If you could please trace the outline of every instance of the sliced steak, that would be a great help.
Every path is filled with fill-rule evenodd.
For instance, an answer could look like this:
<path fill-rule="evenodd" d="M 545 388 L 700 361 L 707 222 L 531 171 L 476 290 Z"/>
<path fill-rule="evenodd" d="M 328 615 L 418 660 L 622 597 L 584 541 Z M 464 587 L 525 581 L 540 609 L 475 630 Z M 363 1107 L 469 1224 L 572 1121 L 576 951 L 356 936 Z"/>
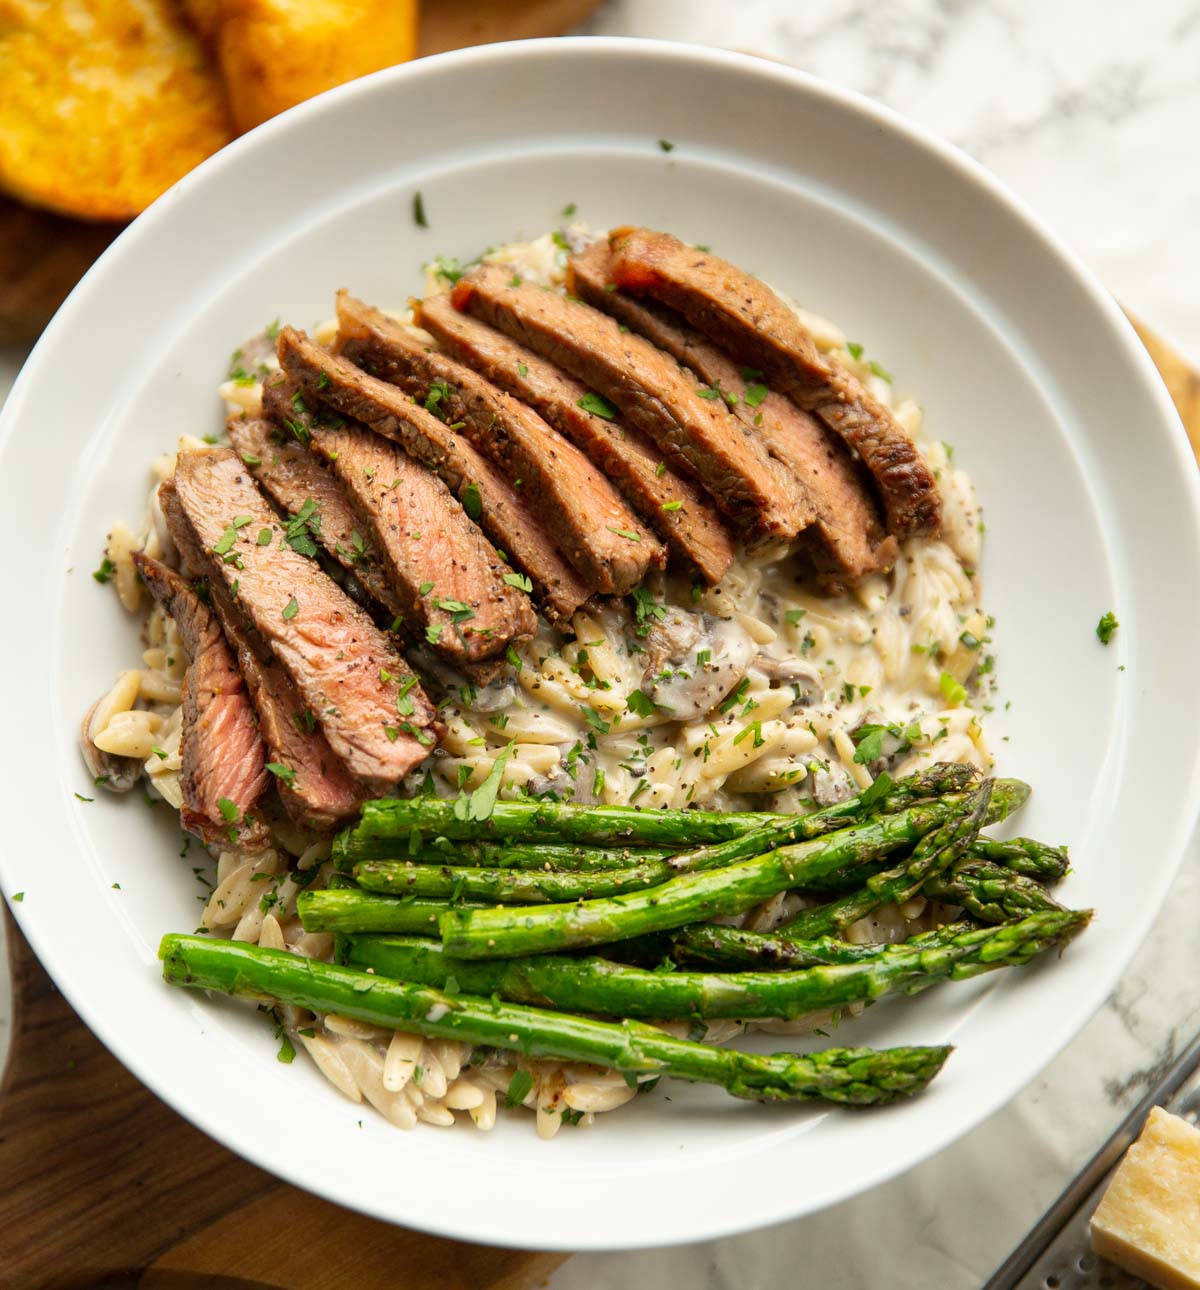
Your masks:
<path fill-rule="evenodd" d="M 298 385 L 311 406 L 322 406 L 368 426 L 375 432 L 400 443 L 411 456 L 433 469 L 493 542 L 535 584 L 549 618 L 565 620 L 593 594 L 591 588 L 558 549 L 551 535 L 492 463 L 470 443 L 396 387 L 365 372 L 344 357 L 328 353 L 291 328 L 282 329 L 279 339 L 279 359 L 288 377 Z"/>
<path fill-rule="evenodd" d="M 733 559 L 733 547 L 716 511 L 700 487 L 664 462 L 662 453 L 639 432 L 621 424 L 588 387 L 499 331 L 456 310 L 447 296 L 433 296 L 417 304 L 417 320 L 448 352 L 533 409 L 597 463 L 649 525 L 656 529 L 675 553 L 692 564 L 709 583 L 719 583 Z M 606 415 L 588 410 L 599 406 Z"/>
<path fill-rule="evenodd" d="M 538 623 L 531 602 L 516 585 L 523 580 L 502 563 L 478 527 L 466 515 L 440 478 L 394 443 L 361 426 L 346 425 L 338 429 L 314 427 L 312 444 L 327 460 L 352 501 L 373 546 L 380 551 L 406 620 L 443 657 L 461 666 L 502 655 L 511 642 L 532 636 Z"/>
<path fill-rule="evenodd" d="M 390 788 L 426 756 L 435 743 L 433 708 L 386 634 L 312 561 L 283 543 L 284 529 L 232 449 L 181 454 L 174 477 L 179 502 L 209 562 L 209 576 L 220 578 L 292 681 L 310 713 L 349 772 L 375 792 Z M 259 543 L 265 529 L 271 540 Z"/>
<path fill-rule="evenodd" d="M 378 310 L 342 292 L 338 292 L 339 351 L 354 362 L 417 397 L 436 416 L 456 427 L 510 479 L 520 481 L 522 493 L 575 567 L 600 593 L 623 595 L 640 583 L 650 567 L 665 564 L 665 548 L 629 509 L 607 478 L 575 447 L 536 413 L 482 376 L 414 337 L 411 332 Z"/>
<path fill-rule="evenodd" d="M 339 481 L 314 453 L 266 419 L 234 416 L 227 421 L 228 439 L 263 489 L 280 507 L 294 516 L 302 514 L 308 501 L 314 503 L 318 518 L 315 525 L 310 521 L 303 526 L 332 557 L 355 576 L 370 596 L 394 616 L 403 612 L 400 600 L 391 588 L 377 552 L 369 546 L 358 519 Z M 291 402 L 295 387 L 285 381 L 282 390 L 275 382 L 284 378 L 268 378 L 264 385 L 264 410 L 275 422 L 302 414 Z"/>
<path fill-rule="evenodd" d="M 587 305 L 531 283 L 518 282 L 507 269 L 485 263 L 457 282 L 450 297 L 457 308 L 485 321 L 571 373 L 616 406 L 634 426 L 650 437 L 670 460 L 696 476 L 725 515 L 747 532 L 773 541 L 793 538 L 803 525 L 803 509 L 757 435 L 735 420 L 717 397 L 704 398 L 689 375 L 643 338 L 621 331 L 615 320 Z"/>
<path fill-rule="evenodd" d="M 863 462 L 876 482 L 886 512 L 889 531 L 898 537 L 937 532 L 942 508 L 936 484 L 908 435 L 850 371 L 821 354 L 809 333 L 786 303 L 763 283 L 723 260 L 688 246 L 670 235 L 637 228 L 621 228 L 609 235 L 614 254 L 613 275 L 618 286 L 637 294 L 645 293 L 680 311 L 697 327 L 741 362 L 762 370 L 769 382 L 838 433 Z"/>
<path fill-rule="evenodd" d="M 572 257 L 568 264 L 568 287 L 577 297 L 606 312 L 694 372 L 702 383 L 720 390 L 732 401 L 733 414 L 761 435 L 771 455 L 788 471 L 806 497 L 815 520 L 810 554 L 822 575 L 849 582 L 892 565 L 897 545 L 887 537 L 871 483 L 842 440 L 787 397 L 767 388 L 756 370 L 741 367 L 680 314 L 650 299 L 638 299 L 614 287 L 613 252 L 603 240 Z"/>
<path fill-rule="evenodd" d="M 321 729 L 308 716 L 306 706 L 289 677 L 274 660 L 261 637 L 248 622 L 221 579 L 207 579 L 210 603 L 233 650 L 258 715 L 259 731 L 266 744 L 280 799 L 289 816 L 300 826 L 324 831 L 356 812 L 366 796 L 331 749 Z M 159 488 L 159 499 L 168 528 L 185 565 L 202 577 L 209 564 L 181 508 L 171 479 Z"/>
<path fill-rule="evenodd" d="M 215 615 L 177 572 L 138 551 L 134 556 L 136 566 L 153 598 L 176 623 L 189 660 L 184 679 L 181 754 L 182 821 L 184 828 L 212 844 L 259 850 L 269 841 L 264 824 L 250 815 L 268 785 L 265 751 L 243 678 Z"/>

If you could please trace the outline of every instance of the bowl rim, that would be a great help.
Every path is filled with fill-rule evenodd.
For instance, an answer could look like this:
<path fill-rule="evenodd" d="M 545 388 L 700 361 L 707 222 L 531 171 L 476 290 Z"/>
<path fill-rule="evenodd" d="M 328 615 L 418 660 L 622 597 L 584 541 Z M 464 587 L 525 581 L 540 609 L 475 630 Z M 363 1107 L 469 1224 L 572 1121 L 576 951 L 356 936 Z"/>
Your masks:
<path fill-rule="evenodd" d="M 695 67 L 737 70 L 827 102 L 901 138 L 940 161 L 993 204 L 1002 207 L 1063 267 L 1126 356 L 1139 379 L 1146 406 L 1156 409 L 1173 465 L 1184 478 L 1192 549 L 1200 552 L 1200 485 L 1194 457 L 1173 404 L 1149 356 L 1122 310 L 1073 250 L 1064 245 L 1028 207 L 984 167 L 952 145 L 880 103 L 791 67 L 754 55 L 677 42 L 623 37 L 570 37 L 511 42 L 452 51 L 384 70 L 335 88 L 268 121 L 213 155 L 166 192 L 114 240 L 72 291 L 38 341 L 21 370 L 0 415 L 0 452 L 14 433 L 36 383 L 45 375 L 59 338 L 110 267 L 133 254 L 141 236 L 171 216 L 174 207 L 195 189 L 206 187 L 244 155 L 265 148 L 342 103 L 374 93 L 381 86 L 440 75 L 447 66 L 463 74 L 498 63 L 543 57 L 669 60 Z M 1111 974 L 1114 980 L 1144 939 L 1179 868 L 1200 811 L 1200 747 L 1193 750 L 1186 800 L 1176 809 L 1167 862 L 1159 868 L 1156 889 Z M 822 1204 L 827 1207 L 883 1182 L 943 1149 L 1007 1103 L 1017 1090 L 1010 1086 L 1005 1092 L 980 1101 L 972 1116 L 897 1164 L 885 1162 L 862 1182 L 831 1191 Z M 1067 1019 L 1052 1044 L 1039 1049 L 1035 1063 L 1023 1063 L 1023 1087 L 1070 1041 L 1110 993 L 1107 983 L 1103 992 L 1095 991 L 1077 1016 Z M 88 1027 L 118 1056 L 126 1046 L 105 1014 L 78 1000 L 72 985 L 62 991 Z M 25 906 L 10 909 L 39 958 L 53 957 L 52 937 Z M 421 1223 L 425 1230 L 445 1236 L 517 1245 L 525 1242 L 492 1230 L 482 1237 L 448 1215 L 443 1223 Z M 244 1158 L 270 1171 L 274 1167 L 265 1152 L 230 1142 L 197 1108 L 181 1113 Z M 549 1232 L 539 1248 L 611 1250 L 638 1247 L 643 1242 L 602 1237 L 587 1243 L 557 1239 Z M 398 1221 L 382 1207 L 348 1200 L 317 1180 L 297 1184 L 338 1203 L 350 1203 L 383 1221 Z M 726 1235 L 786 1219 L 783 1212 L 707 1230 L 703 1236 Z M 671 1233 L 661 1244 L 674 1244 L 698 1239 L 700 1232 Z M 178 1110 L 167 1089 L 154 1081 L 147 1086 Z M 147 1083 L 139 1069 L 128 1067 Z"/>

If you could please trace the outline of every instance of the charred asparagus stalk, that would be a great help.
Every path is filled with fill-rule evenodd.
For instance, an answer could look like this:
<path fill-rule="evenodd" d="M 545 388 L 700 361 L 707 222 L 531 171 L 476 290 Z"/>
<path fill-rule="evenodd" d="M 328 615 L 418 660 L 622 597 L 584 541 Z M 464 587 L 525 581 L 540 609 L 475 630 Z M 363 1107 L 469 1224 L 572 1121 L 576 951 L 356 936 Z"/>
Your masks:
<path fill-rule="evenodd" d="M 942 873 L 953 865 L 977 836 L 988 809 L 992 791 L 992 781 L 988 780 L 969 797 L 966 811 L 922 839 L 908 858 L 895 867 L 873 875 L 858 889 L 824 905 L 802 911 L 789 925 L 790 934 L 802 939 L 825 934 L 838 933 L 885 904 L 902 902 L 915 896 L 930 877 Z"/>
<path fill-rule="evenodd" d="M 817 836 L 872 813 L 899 810 L 922 798 L 965 789 L 976 773 L 968 766 L 944 762 L 895 784 L 883 776 L 864 792 L 841 803 L 801 817 L 752 812 L 729 813 L 688 810 L 645 810 L 630 806 L 584 805 L 546 801 L 494 802 L 486 819 L 475 819 L 460 800 L 431 798 L 387 799 L 365 802 L 360 823 L 338 836 L 334 857 L 343 863 L 380 858 L 404 858 L 417 855 L 434 839 L 463 840 L 475 843 L 488 839 L 539 844 L 579 843 L 589 847 L 701 848 L 738 839 L 767 827 L 778 827 L 778 833 L 762 840 L 764 847 Z M 758 851 L 735 852 L 689 861 L 679 856 L 679 869 L 711 867 Z"/>
<path fill-rule="evenodd" d="M 439 919 L 444 947 L 451 953 L 466 958 L 502 958 L 616 941 L 743 911 L 780 891 L 804 886 L 807 881 L 848 865 L 868 863 L 913 843 L 967 809 L 961 795 L 949 795 L 813 840 L 777 849 L 718 869 L 680 875 L 658 886 L 570 905 L 547 905 L 471 910 L 450 909 Z M 1029 787 L 1018 780 L 995 780 L 987 819 L 1001 819 L 1027 799 Z"/>
<path fill-rule="evenodd" d="M 887 1049 L 833 1049 L 806 1055 L 786 1053 L 763 1056 L 676 1039 L 651 1026 L 632 1020 L 612 1023 L 413 984 L 246 943 L 174 934 L 164 937 L 159 950 L 165 981 L 177 985 L 287 1003 L 322 1013 L 336 1012 L 384 1027 L 519 1052 L 528 1057 L 594 1063 L 634 1074 L 658 1075 L 721 1085 L 734 1096 L 758 1100 L 796 1101 L 820 1099 L 852 1105 L 882 1104 L 921 1091 L 937 1073 L 951 1050 L 942 1046 Z"/>
<path fill-rule="evenodd" d="M 764 1018 L 793 1019 L 812 1012 L 875 1000 L 892 993 L 912 994 L 944 980 L 962 980 L 994 969 L 1021 965 L 1050 948 L 1060 948 L 1087 925 L 1091 911 L 1036 914 L 1017 922 L 897 945 L 871 947 L 851 962 L 781 971 L 720 973 L 679 971 L 657 972 L 615 963 L 603 958 L 548 955 L 498 961 L 460 960 L 447 955 L 438 943 L 420 937 L 350 936 L 344 940 L 345 962 L 387 977 L 442 988 L 448 984 L 467 993 L 579 1012 L 657 1019 L 702 1018 Z"/>

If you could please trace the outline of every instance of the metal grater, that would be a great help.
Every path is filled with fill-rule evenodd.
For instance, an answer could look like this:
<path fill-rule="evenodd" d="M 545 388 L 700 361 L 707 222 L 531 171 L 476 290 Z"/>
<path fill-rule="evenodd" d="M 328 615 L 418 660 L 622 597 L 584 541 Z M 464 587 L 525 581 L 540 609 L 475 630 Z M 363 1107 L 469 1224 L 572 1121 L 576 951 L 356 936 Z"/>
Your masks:
<path fill-rule="evenodd" d="M 1157 1105 L 1192 1122 L 1200 1123 L 1200 1036 L 1196 1037 L 1154 1088 L 1150 1090 L 989 1281 L 982 1290 L 1148 1290 L 1147 1283 L 1094 1256 L 1089 1243 L 1089 1221 L 1127 1148 L 1139 1135 L 1152 1108 Z"/>

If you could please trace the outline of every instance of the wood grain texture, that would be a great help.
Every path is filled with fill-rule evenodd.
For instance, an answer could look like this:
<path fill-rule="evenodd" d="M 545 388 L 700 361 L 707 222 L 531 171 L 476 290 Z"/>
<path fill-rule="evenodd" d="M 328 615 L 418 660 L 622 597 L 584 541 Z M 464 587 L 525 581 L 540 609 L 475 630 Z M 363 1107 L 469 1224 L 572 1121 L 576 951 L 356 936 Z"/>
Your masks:
<path fill-rule="evenodd" d="M 0 344 L 31 342 L 37 337 L 77 281 L 120 230 L 121 225 L 88 223 L 34 209 L 0 195 Z M 581 23 L 597 6 L 599 0 L 424 0 L 420 7 L 419 53 L 425 55 L 485 43 L 559 35 Z"/>
<path fill-rule="evenodd" d="M 544 1282 L 566 1255 L 502 1250 L 431 1237 L 354 1214 L 287 1185 L 235 1156 L 182 1119 L 129 1074 L 86 1029 L 50 981 L 6 912 L 13 991 L 14 1032 L 9 1062 L 0 1091 L 0 1277 L 3 1290 L 81 1290 L 95 1286 L 171 1290 L 233 1286 L 298 1290 L 526 1290 Z"/>

